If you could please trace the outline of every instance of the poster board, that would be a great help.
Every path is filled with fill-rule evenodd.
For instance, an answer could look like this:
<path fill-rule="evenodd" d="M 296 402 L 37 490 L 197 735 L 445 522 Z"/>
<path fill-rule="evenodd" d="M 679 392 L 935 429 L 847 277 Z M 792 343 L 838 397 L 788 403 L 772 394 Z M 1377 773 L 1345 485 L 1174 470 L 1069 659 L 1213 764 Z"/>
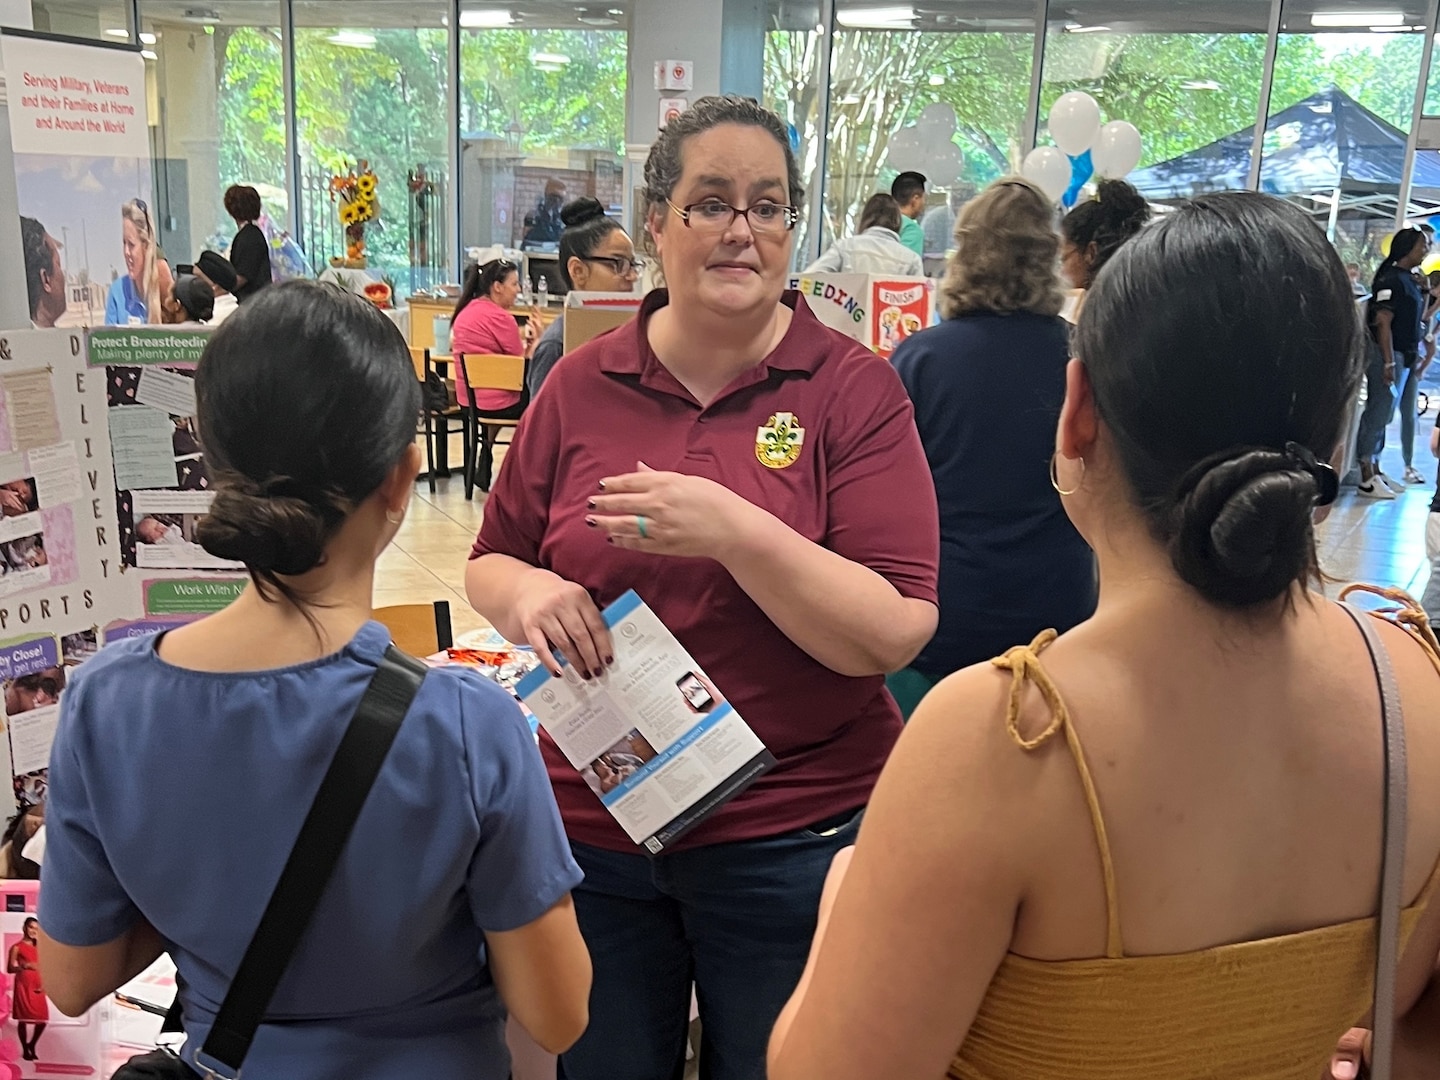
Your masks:
<path fill-rule="evenodd" d="M 0 821 L 44 798 L 50 744 L 58 721 L 59 701 L 74 667 L 93 656 L 99 645 L 98 628 L 133 608 L 132 585 L 122 572 L 103 378 L 87 367 L 84 336 L 78 331 L 28 330 L 0 336 L 0 564 L 0 691 L 4 694 L 5 738 L 0 741 L 0 764 L 11 781 L 0 793 Z"/>
<path fill-rule="evenodd" d="M 39 327 L 97 325 L 107 320 L 120 324 L 160 317 L 145 304 L 149 283 L 158 281 L 154 260 L 143 258 L 158 236 L 154 218 L 144 62 L 137 47 L 126 44 L 65 38 L 8 28 L 0 36 L 0 53 L 3 57 L 24 257 L 44 274 L 44 286 L 29 305 L 31 320 Z M 148 229 L 149 249 L 135 241 Z M 133 220 L 128 223 L 121 217 L 126 207 Z"/>
<path fill-rule="evenodd" d="M 638 313 L 643 297 L 635 293 L 583 292 L 573 291 L 567 295 L 564 314 L 563 347 L 566 355 L 597 337 L 626 323 Z"/>
<path fill-rule="evenodd" d="M 888 358 L 905 338 L 935 323 L 935 281 L 927 278 L 854 274 L 807 273 L 792 275 L 788 287 L 799 291 L 812 311 L 822 323 L 860 342 L 881 356 Z"/>
<path fill-rule="evenodd" d="M 213 557 L 198 544 L 194 531 L 213 499 L 196 412 L 194 369 L 211 333 L 210 329 L 101 328 L 87 334 L 89 369 L 104 381 L 114 467 L 112 475 L 118 533 L 119 557 L 126 583 L 123 610 L 105 628 L 105 641 L 151 633 L 219 611 L 237 596 L 247 582 L 242 565 Z"/>

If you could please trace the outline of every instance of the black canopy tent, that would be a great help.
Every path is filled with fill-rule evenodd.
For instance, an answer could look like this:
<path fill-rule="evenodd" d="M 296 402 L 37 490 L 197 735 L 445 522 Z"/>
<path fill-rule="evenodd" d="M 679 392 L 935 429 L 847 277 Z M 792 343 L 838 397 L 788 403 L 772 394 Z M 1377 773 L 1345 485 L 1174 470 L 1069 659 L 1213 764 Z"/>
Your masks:
<path fill-rule="evenodd" d="M 1299 202 L 1318 216 L 1335 221 L 1340 215 L 1394 222 L 1407 143 L 1406 135 L 1333 85 L 1270 117 L 1267 126 L 1259 190 Z M 1132 173 L 1128 179 L 1150 200 L 1163 203 L 1213 191 L 1244 189 L 1248 184 L 1254 129 L 1246 128 L 1199 148 Z M 1419 152 L 1416 157 L 1408 216 L 1422 216 L 1440 210 L 1440 155 Z"/>

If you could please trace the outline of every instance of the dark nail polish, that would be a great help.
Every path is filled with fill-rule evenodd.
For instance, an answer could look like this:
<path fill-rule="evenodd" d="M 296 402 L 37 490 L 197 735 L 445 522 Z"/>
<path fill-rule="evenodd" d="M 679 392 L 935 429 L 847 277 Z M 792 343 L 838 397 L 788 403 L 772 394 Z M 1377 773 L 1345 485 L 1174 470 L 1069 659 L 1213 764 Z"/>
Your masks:
<path fill-rule="evenodd" d="M 597 521 L 591 517 L 587 517 L 585 520 L 587 526 L 591 528 L 597 527 Z"/>
<path fill-rule="evenodd" d="M 605 483 L 603 480 L 598 483 L 598 488 L 603 491 L 606 487 Z"/>
<path fill-rule="evenodd" d="M 605 664 L 607 667 L 614 664 L 614 660 L 613 656 L 607 656 L 605 659 Z"/>
<path fill-rule="evenodd" d="M 606 542 L 613 545 L 615 542 L 615 538 L 612 536 L 607 536 Z"/>
<path fill-rule="evenodd" d="M 592 499 L 587 501 L 587 509 L 592 510 L 596 510 L 596 503 L 594 499 Z"/>

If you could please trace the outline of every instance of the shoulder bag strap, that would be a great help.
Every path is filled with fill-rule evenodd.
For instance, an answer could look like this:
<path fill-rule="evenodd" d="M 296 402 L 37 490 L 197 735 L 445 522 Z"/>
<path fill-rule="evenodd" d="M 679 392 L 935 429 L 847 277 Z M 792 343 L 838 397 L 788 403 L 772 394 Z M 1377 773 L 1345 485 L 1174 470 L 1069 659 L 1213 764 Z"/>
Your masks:
<path fill-rule="evenodd" d="M 1371 656 L 1381 694 L 1384 721 L 1385 775 L 1384 846 L 1377 944 L 1373 1022 L 1373 1042 L 1370 1075 L 1373 1080 L 1390 1080 L 1392 1070 L 1396 988 L 1406 840 L 1408 779 L 1404 721 L 1398 685 L 1387 650 L 1368 615 L 1348 603 L 1342 605 L 1358 625 Z"/>
<path fill-rule="evenodd" d="M 273 893 L 196 1060 L 206 1077 L 237 1076 L 271 999 L 306 928 L 427 669 L 424 664 L 390 645 L 356 710 L 330 764 Z"/>

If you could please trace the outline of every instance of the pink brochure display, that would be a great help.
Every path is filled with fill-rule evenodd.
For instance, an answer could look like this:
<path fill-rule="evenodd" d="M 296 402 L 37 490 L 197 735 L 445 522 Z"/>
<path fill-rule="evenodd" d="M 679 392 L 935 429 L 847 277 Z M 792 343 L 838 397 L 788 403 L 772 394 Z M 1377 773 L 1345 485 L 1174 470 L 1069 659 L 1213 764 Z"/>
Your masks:
<path fill-rule="evenodd" d="M 33 954 L 25 941 L 25 923 L 36 916 L 40 882 L 25 880 L 0 880 L 5 905 L 0 913 L 0 935 L 6 959 L 0 1002 L 0 1079 L 17 1080 L 21 1078 L 108 1077 L 103 1034 L 105 1013 L 109 1007 L 105 1002 L 78 1018 L 65 1017 L 43 995 L 43 988 L 28 988 L 24 985 L 38 980 L 38 974 L 10 970 L 28 961 Z M 21 1024 L 26 1039 L 34 1041 L 35 1060 L 25 1060 L 22 1053 Z"/>

